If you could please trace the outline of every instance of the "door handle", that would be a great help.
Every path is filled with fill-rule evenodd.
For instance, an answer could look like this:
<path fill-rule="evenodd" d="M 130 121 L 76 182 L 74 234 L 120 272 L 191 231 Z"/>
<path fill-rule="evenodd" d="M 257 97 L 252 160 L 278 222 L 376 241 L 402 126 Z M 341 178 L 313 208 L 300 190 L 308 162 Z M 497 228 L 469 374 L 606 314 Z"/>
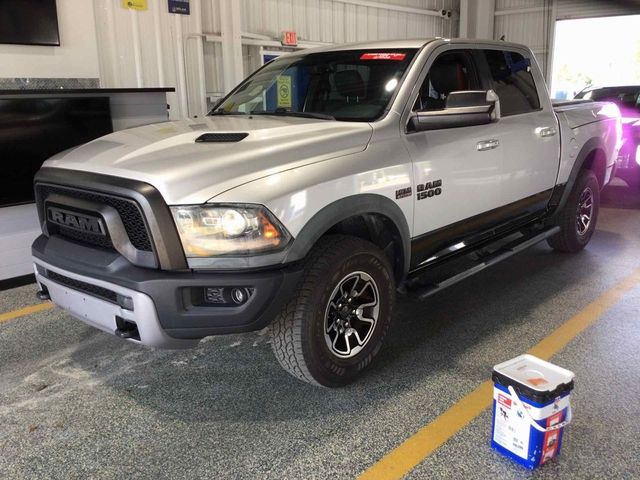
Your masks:
<path fill-rule="evenodd" d="M 476 145 L 476 150 L 479 151 L 484 151 L 494 149 L 498 147 L 499 145 L 499 140 L 495 139 L 489 139 L 491 140 L 486 140 L 478 142 Z"/>
<path fill-rule="evenodd" d="M 545 137 L 549 137 L 553 136 L 557 134 L 557 129 L 554 127 L 537 127 L 535 131 L 537 135 L 544 138 Z"/>

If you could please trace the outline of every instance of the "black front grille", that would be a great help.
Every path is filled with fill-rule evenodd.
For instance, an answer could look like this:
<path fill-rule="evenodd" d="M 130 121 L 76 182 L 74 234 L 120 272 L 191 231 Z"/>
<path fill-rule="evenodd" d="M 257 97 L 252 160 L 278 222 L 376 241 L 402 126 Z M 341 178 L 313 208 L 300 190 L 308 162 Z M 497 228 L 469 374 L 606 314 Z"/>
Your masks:
<path fill-rule="evenodd" d="M 68 287 L 99 298 L 103 299 L 112 303 L 117 304 L 117 294 L 111 290 L 94 285 L 64 276 L 53 271 L 47 270 L 45 276 L 51 280 Z"/>
<path fill-rule="evenodd" d="M 141 211 L 134 201 L 120 197 L 100 193 L 57 186 L 37 184 L 36 189 L 37 197 L 43 201 L 51 194 L 58 194 L 109 206 L 115 209 L 118 213 L 131 243 L 136 249 L 144 251 L 152 251 L 151 241 Z M 112 249 L 113 245 L 108 237 L 56 226 L 61 235 L 83 243 L 87 243 L 104 248 Z"/>
<path fill-rule="evenodd" d="M 114 248 L 112 243 L 109 237 L 90 233 L 72 229 L 59 225 L 56 225 L 57 232 L 63 236 L 84 244 L 91 244 L 106 249 L 113 250 Z"/>

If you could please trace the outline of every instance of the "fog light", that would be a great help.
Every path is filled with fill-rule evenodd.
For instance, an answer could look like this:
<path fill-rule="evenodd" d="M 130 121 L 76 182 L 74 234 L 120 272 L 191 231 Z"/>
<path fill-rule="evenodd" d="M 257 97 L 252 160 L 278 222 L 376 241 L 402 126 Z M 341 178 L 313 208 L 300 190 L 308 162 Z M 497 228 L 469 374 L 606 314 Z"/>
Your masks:
<path fill-rule="evenodd" d="M 192 289 L 192 299 L 193 305 L 206 305 L 228 307 L 238 306 L 247 302 L 252 294 L 253 289 L 244 287 L 205 287 L 197 294 L 197 289 Z"/>
<path fill-rule="evenodd" d="M 231 296 L 233 301 L 237 304 L 239 305 L 245 302 L 247 297 L 247 295 L 244 290 L 245 289 L 234 288 L 231 292 Z"/>

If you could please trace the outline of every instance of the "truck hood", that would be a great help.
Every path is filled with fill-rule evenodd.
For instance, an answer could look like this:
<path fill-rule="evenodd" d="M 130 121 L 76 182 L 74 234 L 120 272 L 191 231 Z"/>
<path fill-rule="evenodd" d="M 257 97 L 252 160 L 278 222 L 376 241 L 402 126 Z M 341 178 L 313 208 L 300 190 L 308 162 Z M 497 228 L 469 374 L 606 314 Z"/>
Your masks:
<path fill-rule="evenodd" d="M 43 166 L 76 170 L 123 177 L 143 181 L 155 186 L 169 205 L 203 203 L 227 190 L 259 178 L 302 166 L 364 150 L 372 134 L 372 126 L 363 122 L 345 122 L 278 116 L 216 116 L 149 125 L 116 132 L 56 155 L 47 161 Z M 247 137 L 237 142 L 213 143 L 195 143 L 196 138 L 205 133 L 247 133 Z"/>

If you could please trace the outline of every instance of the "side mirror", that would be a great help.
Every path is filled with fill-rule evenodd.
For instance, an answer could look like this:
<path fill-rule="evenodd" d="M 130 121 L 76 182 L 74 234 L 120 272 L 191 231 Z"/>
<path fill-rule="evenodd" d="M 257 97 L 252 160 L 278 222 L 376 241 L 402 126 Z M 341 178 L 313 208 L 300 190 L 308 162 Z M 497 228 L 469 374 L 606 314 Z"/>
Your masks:
<path fill-rule="evenodd" d="M 462 127 L 487 124 L 498 121 L 500 117 L 500 111 L 499 98 L 493 90 L 485 91 L 461 91 L 451 92 L 447 98 L 445 108 L 441 110 L 416 112 L 410 117 L 408 131 L 422 131 Z"/>

